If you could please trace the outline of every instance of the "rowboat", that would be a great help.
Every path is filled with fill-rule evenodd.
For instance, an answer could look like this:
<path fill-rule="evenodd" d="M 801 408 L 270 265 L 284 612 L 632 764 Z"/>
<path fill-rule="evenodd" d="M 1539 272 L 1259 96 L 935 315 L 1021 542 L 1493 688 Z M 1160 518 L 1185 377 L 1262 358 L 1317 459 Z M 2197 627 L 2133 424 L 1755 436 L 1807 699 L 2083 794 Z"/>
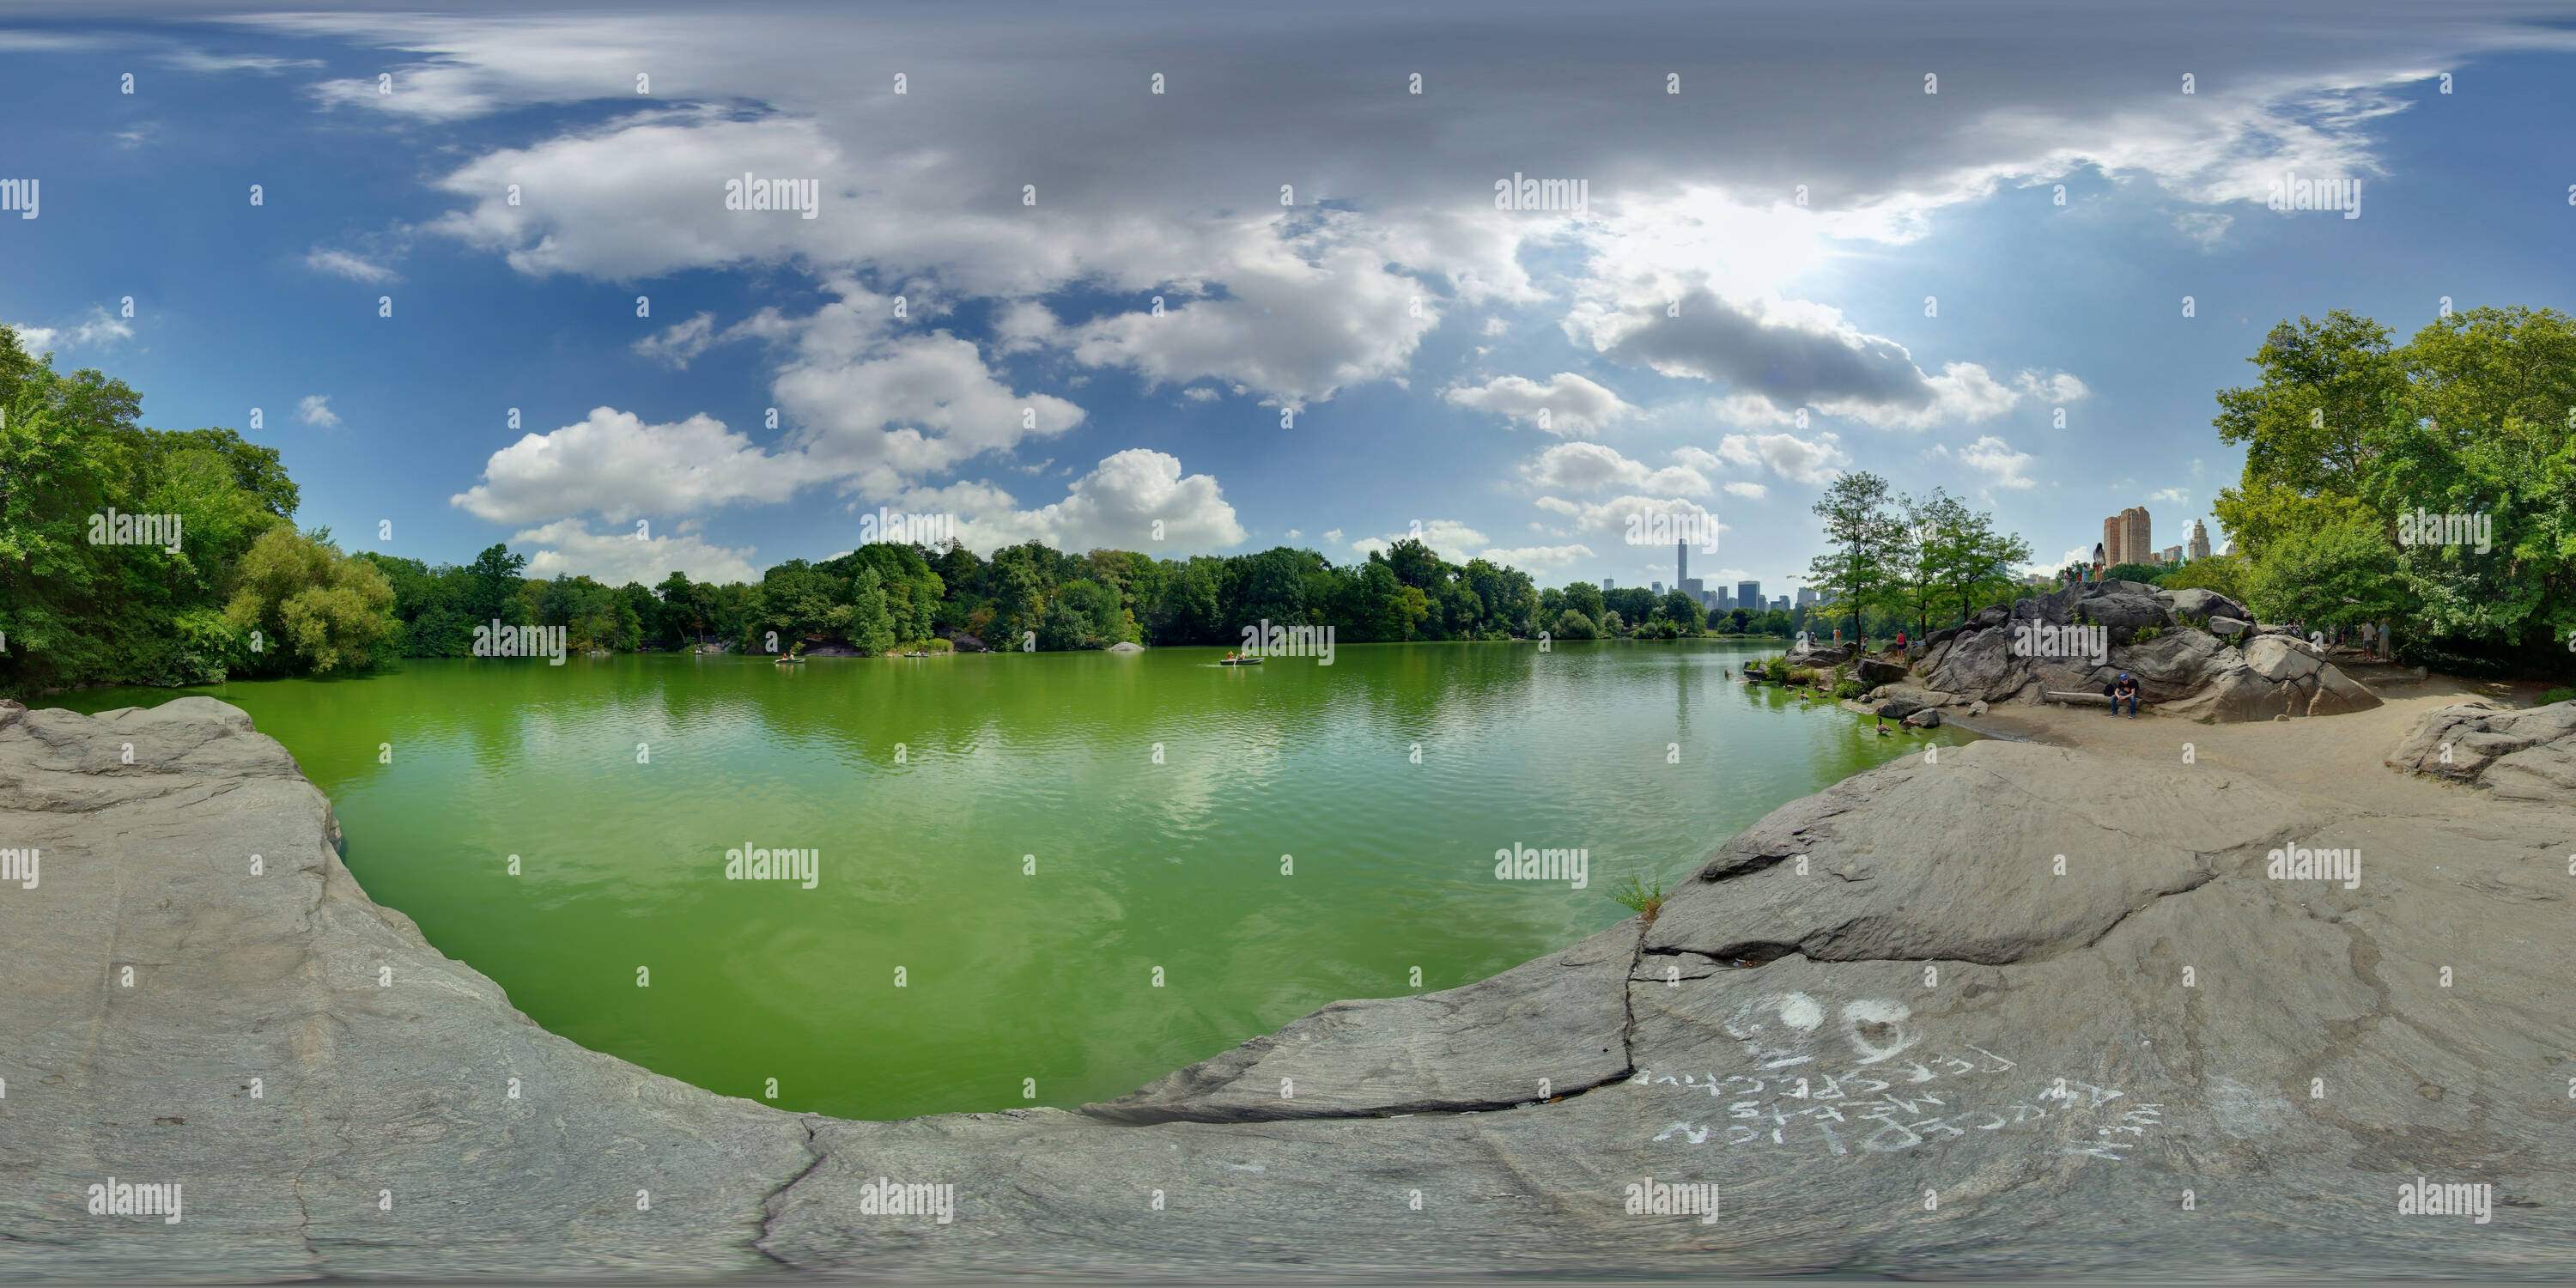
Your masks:
<path fill-rule="evenodd" d="M 1230 666 L 1259 665 L 1263 663 L 1264 658 L 1256 656 L 1247 657 L 1231 657 L 1220 660 L 1219 665 Z"/>

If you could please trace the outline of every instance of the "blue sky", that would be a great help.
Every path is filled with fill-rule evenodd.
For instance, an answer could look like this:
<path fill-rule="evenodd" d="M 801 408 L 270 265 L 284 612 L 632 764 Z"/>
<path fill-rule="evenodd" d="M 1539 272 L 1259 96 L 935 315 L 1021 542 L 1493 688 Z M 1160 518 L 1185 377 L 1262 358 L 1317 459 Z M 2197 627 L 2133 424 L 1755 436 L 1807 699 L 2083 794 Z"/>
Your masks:
<path fill-rule="evenodd" d="M 2179 544 L 2241 462 L 2208 422 L 2270 323 L 2346 307 L 2411 334 L 2442 302 L 2571 307 L 2573 31 L 2563 7 L 2362 4 L 2104 14 L 2017 5 L 1540 6 L 1298 7 L 749 6 L 715 18 L 652 8 L 261 15 L 190 6 L 17 18 L 0 27 L 6 177 L 41 180 L 39 218 L 0 217 L 0 313 L 71 366 L 100 366 L 140 388 L 156 428 L 230 425 L 282 450 L 314 523 L 355 547 L 450 562 L 506 540 L 542 573 L 727 578 L 848 549 L 875 508 L 956 513 L 970 545 L 1034 539 L 1181 554 L 1303 544 L 1344 562 L 1417 524 L 1451 558 L 1488 554 L 1542 579 L 1669 580 L 1671 549 L 1623 544 L 1629 514 L 1715 514 L 1726 535 L 1693 572 L 1785 591 L 1815 549 L 1814 495 L 1842 468 L 1970 496 L 2054 564 L 2128 504 L 2151 508 L 2159 545 Z M 2268 183 L 2288 171 L 2361 182 L 2360 217 L 2265 209 Z M 724 209 L 724 180 L 744 174 L 815 181 L 817 215 Z M 1516 173 L 1586 180 L 1583 212 L 1495 211 L 1493 181 Z"/>

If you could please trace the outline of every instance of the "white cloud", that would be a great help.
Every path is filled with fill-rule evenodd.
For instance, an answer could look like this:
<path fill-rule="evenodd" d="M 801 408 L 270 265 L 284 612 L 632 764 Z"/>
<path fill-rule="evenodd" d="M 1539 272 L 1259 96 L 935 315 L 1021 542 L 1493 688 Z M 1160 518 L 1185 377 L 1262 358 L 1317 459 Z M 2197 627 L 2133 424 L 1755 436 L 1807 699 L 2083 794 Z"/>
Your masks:
<path fill-rule="evenodd" d="M 1524 476 L 1536 487 L 1577 491 L 1596 491 L 1611 487 L 1636 488 L 1663 495 L 1704 495 L 1712 489 L 1708 480 L 1696 470 L 1682 465 L 1652 469 L 1600 443 L 1578 442 L 1560 444 L 1545 451 L 1524 467 Z"/>
<path fill-rule="evenodd" d="M 703 583 L 756 582 L 760 575 L 750 561 L 754 547 L 729 548 L 715 545 L 694 534 L 668 535 L 643 539 L 628 533 L 595 534 L 577 519 L 566 519 L 515 533 L 509 541 L 523 548 L 531 547 L 527 572 L 529 576 L 587 575 L 613 587 L 633 582 L 651 586 L 676 569 Z"/>
<path fill-rule="evenodd" d="M 39 356 L 54 348 L 62 333 L 57 329 L 24 324 L 10 324 L 17 333 L 20 347 L 31 356 Z"/>
<path fill-rule="evenodd" d="M 1508 548 L 1490 547 L 1481 552 L 1481 557 L 1495 563 L 1528 571 L 1559 568 L 1577 561 L 1594 558 L 1594 552 L 1590 547 L 1576 543 L 1551 546 L 1533 546 Z"/>
<path fill-rule="evenodd" d="M 1625 417 L 1636 414 L 1638 409 L 1620 399 L 1614 392 L 1579 374 L 1559 371 L 1545 385 L 1517 375 L 1499 377 L 1481 386 L 1455 386 L 1443 392 L 1443 398 L 1452 404 L 1503 415 L 1515 423 L 1528 424 L 1560 436 L 1588 436 Z"/>
<path fill-rule="evenodd" d="M 2148 500 L 2158 502 L 2170 502 L 2177 505 L 2188 506 L 2190 502 L 2190 493 L 2184 489 L 2177 487 L 2160 490 L 2150 494 Z"/>
<path fill-rule="evenodd" d="M 2035 480 L 2026 477 L 2022 471 L 2035 459 L 2028 454 L 2016 451 L 2003 439 L 1984 435 L 1955 454 L 1963 464 L 1988 474 L 1991 486 L 2012 489 L 2035 487 Z M 1946 449 L 1936 446 L 1935 454 L 1947 454 Z"/>
<path fill-rule="evenodd" d="M 1829 484 L 1851 460 L 1841 449 L 1836 434 L 1821 431 L 1811 442 L 1787 433 L 1761 434 L 1729 434 L 1722 439 L 1717 454 L 1730 463 L 1743 466 L 1768 465 L 1776 474 L 1793 481 L 1814 485 Z"/>
<path fill-rule="evenodd" d="M 449 500 L 478 517 L 498 522 L 521 522 L 593 512 L 615 522 L 642 516 L 677 516 L 738 501 L 775 502 L 786 500 L 802 480 L 802 460 L 763 452 L 744 435 L 703 414 L 670 424 L 648 424 L 635 414 L 603 406 L 594 408 L 584 420 L 541 435 L 532 432 L 488 458 L 482 482 Z"/>
<path fill-rule="evenodd" d="M 328 395 L 308 395 L 299 401 L 297 411 L 299 418 L 307 424 L 324 429 L 334 429 L 341 426 L 342 419 L 328 408 Z"/>
<path fill-rule="evenodd" d="M 367 284 L 378 284 L 396 280 L 399 276 L 390 268 L 373 262 L 355 253 L 341 249 L 317 247 L 307 253 L 304 263 L 312 269 Z"/>
<path fill-rule="evenodd" d="M 681 370 L 716 343 L 715 316 L 712 312 L 702 311 L 683 321 L 636 341 L 632 347 L 634 353 Z"/>
<path fill-rule="evenodd" d="M 126 320 L 111 314 L 104 306 L 92 305 L 87 315 L 70 327 L 67 333 L 60 330 L 47 330 L 48 341 L 67 337 L 70 347 L 108 347 L 119 341 L 133 338 L 134 330 Z"/>
<path fill-rule="evenodd" d="M 973 483 L 907 490 L 896 501 L 907 512 L 951 512 L 959 515 L 959 537 L 968 547 L 985 551 L 1034 539 L 1068 552 L 1107 548 L 1152 552 L 1196 553 L 1239 545 L 1247 537 L 1215 477 L 1206 474 L 1184 475 L 1179 458 L 1151 449 L 1133 448 L 1113 454 L 1070 485 L 1064 499 L 1033 510 L 1020 510 L 1010 496 L 987 484 Z"/>
<path fill-rule="evenodd" d="M 1763 484 L 1741 481 L 1731 481 L 1723 485 L 1723 490 L 1729 494 L 1749 499 L 1759 500 L 1767 497 L 1767 488 Z"/>
<path fill-rule="evenodd" d="M 1480 548 L 1488 546 L 1489 538 L 1482 532 L 1459 521 L 1442 519 L 1423 523 L 1418 533 L 1410 531 L 1392 533 L 1382 537 L 1361 538 L 1350 543 L 1350 547 L 1361 556 L 1390 549 L 1398 542 L 1409 539 L 1418 539 L 1444 559 L 1453 563 L 1465 563 Z"/>

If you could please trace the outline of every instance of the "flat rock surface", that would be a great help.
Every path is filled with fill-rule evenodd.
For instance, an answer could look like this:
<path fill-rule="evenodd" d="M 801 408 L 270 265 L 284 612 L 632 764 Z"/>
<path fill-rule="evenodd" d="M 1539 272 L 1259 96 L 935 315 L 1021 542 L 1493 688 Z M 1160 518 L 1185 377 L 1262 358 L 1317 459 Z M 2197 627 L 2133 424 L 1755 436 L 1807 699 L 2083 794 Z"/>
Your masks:
<path fill-rule="evenodd" d="M 1984 742 L 1908 757 L 1773 812 L 1681 882 L 1650 926 L 1633 920 L 1478 985 L 1410 998 L 1340 1003 L 1088 1113 L 1027 1109 L 870 1123 L 791 1114 L 697 1090 L 543 1033 L 486 980 L 368 900 L 336 857 L 329 805 L 236 709 L 198 698 L 94 718 L 0 707 L 0 847 L 42 847 L 41 880 L 0 887 L 0 939 L 12 956 L 0 1013 L 0 1273 L 13 1277 L 247 1279 L 332 1276 L 1084 1273 L 1208 1277 L 1463 1273 L 2244 1276 L 2334 1273 L 2556 1277 L 2576 1270 L 2570 916 L 2576 810 L 2404 777 L 2369 764 L 2418 709 L 2240 730 L 2093 720 L 2104 749 Z M 83 1194 L 107 1180 L 185 1183 L 184 1220 L 88 1214 Z M 2398 1214 L 2401 1184 L 2491 1185 L 2489 1217 Z M 2358 852 L 2356 881 L 2268 876 L 2271 850 Z M 1627 1210 L 1649 1182 L 1717 1185 L 1716 1217 Z M 878 1210 L 883 1181 L 931 1187 L 924 1212 Z"/>

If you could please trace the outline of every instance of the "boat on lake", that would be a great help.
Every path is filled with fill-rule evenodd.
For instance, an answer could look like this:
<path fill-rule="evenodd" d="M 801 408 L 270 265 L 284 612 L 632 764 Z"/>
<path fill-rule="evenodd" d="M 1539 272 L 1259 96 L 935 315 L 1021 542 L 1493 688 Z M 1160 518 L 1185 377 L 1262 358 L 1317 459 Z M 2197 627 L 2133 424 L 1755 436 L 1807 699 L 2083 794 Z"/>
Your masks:
<path fill-rule="evenodd" d="M 1218 665 L 1229 666 L 1258 665 L 1263 663 L 1264 659 L 1258 656 L 1245 656 L 1237 655 L 1221 659 Z"/>

